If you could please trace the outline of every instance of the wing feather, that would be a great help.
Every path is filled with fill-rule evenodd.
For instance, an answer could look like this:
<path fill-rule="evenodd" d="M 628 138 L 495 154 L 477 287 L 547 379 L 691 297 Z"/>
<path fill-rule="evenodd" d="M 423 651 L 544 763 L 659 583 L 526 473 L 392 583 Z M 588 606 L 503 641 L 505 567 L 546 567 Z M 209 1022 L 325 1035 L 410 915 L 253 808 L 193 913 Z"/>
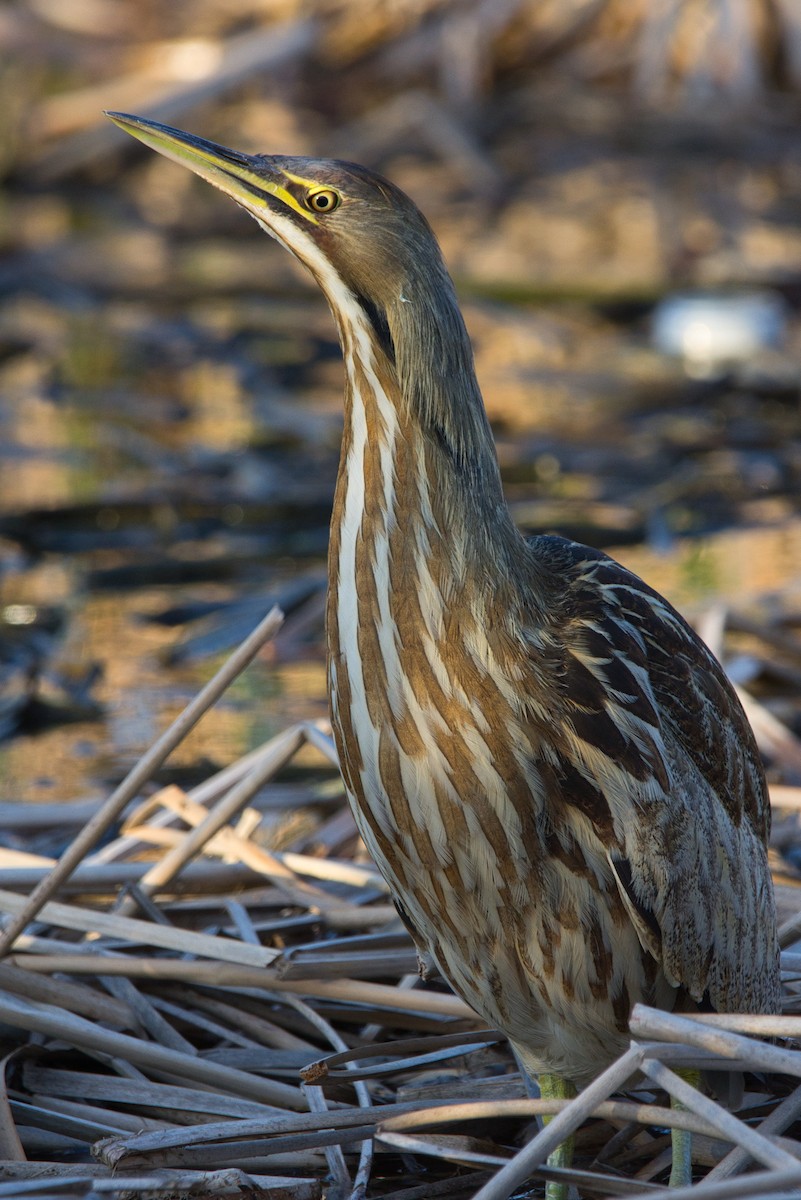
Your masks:
<path fill-rule="evenodd" d="M 620 895 L 645 949 L 659 961 L 668 980 L 719 1010 L 777 1008 L 779 987 L 774 901 L 766 854 L 771 817 L 764 774 L 751 728 L 721 666 L 695 632 L 664 598 L 606 555 L 563 539 L 542 537 L 532 542 L 537 561 L 559 580 L 561 602 L 551 615 L 550 686 L 558 698 L 551 757 L 561 764 L 561 786 L 554 810 L 579 811 L 606 855 Z"/>

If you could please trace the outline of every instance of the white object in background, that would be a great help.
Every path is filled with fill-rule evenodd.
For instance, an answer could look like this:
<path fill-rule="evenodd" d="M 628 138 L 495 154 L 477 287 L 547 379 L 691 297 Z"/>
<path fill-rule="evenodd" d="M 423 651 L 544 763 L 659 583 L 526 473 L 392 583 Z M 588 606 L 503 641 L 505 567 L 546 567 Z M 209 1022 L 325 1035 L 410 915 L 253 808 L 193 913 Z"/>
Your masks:
<path fill-rule="evenodd" d="M 660 352 L 682 358 L 687 373 L 697 378 L 713 376 L 731 366 L 743 363 L 761 351 L 779 346 L 784 336 L 787 316 L 785 304 L 778 294 L 765 291 L 749 291 L 740 293 L 711 293 L 677 294 L 666 298 L 657 305 L 652 316 L 652 342 Z"/>

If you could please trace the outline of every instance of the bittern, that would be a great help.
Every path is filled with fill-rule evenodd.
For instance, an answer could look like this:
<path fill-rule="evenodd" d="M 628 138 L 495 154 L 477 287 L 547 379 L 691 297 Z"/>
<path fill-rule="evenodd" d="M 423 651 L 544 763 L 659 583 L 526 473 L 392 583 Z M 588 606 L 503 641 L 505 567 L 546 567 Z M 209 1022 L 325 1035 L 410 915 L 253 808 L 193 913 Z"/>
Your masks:
<path fill-rule="evenodd" d="M 763 769 L 748 720 L 720 665 L 694 631 L 664 598 L 606 554 L 557 536 L 522 537 L 505 503 L 494 444 L 474 370 L 471 345 L 438 244 L 424 216 L 397 186 L 361 166 L 339 161 L 244 154 L 139 117 L 109 114 L 122 128 L 227 193 L 308 268 L 327 298 L 337 326 L 346 367 L 345 424 L 329 544 L 327 626 L 329 704 L 341 769 L 357 826 L 421 952 L 480 1015 L 506 1034 L 525 1070 L 548 1083 L 553 1076 L 582 1087 L 627 1047 L 629 1011 L 636 1000 L 669 1009 L 774 1012 L 780 997 L 774 901 L 766 854 L 770 817 Z"/>

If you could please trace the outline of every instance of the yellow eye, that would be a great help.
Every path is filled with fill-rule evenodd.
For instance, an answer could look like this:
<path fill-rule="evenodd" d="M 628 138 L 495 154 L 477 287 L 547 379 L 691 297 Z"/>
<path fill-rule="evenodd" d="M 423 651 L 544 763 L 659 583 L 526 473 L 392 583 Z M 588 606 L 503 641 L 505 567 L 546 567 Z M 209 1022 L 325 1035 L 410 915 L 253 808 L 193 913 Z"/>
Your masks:
<path fill-rule="evenodd" d="M 307 203 L 310 208 L 316 212 L 321 213 L 329 213 L 338 207 L 341 201 L 339 194 L 331 188 L 323 187 L 308 193 L 307 198 Z"/>

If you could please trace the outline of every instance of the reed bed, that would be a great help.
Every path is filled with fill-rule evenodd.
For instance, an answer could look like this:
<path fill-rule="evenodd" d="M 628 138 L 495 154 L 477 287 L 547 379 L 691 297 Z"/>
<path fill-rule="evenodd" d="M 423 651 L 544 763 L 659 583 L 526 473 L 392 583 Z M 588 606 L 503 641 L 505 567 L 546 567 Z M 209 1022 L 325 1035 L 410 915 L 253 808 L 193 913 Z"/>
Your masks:
<path fill-rule="evenodd" d="M 318 847 L 278 853 L 263 839 L 265 818 L 298 803 L 298 792 L 275 778 L 301 755 L 327 764 L 336 780 L 336 754 L 325 723 L 297 723 L 191 790 L 147 785 L 156 767 L 279 627 L 283 616 L 274 609 L 88 821 L 85 806 L 64 806 L 60 832 L 73 826 L 76 834 L 58 860 L 19 848 L 37 828 L 32 809 L 6 804 L 2 815 L 17 847 L 0 851 L 0 901 L 6 957 L 0 965 L 0 1034 L 5 1051 L 0 1102 L 0 1196 L 253 1196 L 282 1200 L 454 1197 L 487 1200 L 541 1193 L 542 1181 L 560 1173 L 544 1165 L 551 1148 L 575 1131 L 576 1166 L 565 1174 L 584 1196 L 668 1197 L 662 1183 L 669 1160 L 669 1129 L 693 1131 L 697 1183 L 678 1199 L 797 1195 L 801 1187 L 801 1142 L 793 1138 L 801 1112 L 801 953 L 792 949 L 801 928 L 801 904 L 794 880 L 780 885 L 785 988 L 784 1015 L 688 1016 L 635 1007 L 630 1049 L 573 1101 L 529 1099 L 502 1034 L 486 1028 L 441 980 L 421 981 L 413 948 L 378 875 L 351 830 L 349 855 L 325 853 L 325 827 L 350 823 L 342 792 L 310 782 L 303 802 L 317 813 Z M 744 1074 L 743 1101 L 733 1113 L 676 1073 L 686 1068 Z M 801 807 L 801 788 L 776 785 L 786 824 Z M 799 746 L 787 728 L 780 745 L 789 776 Z M 761 706 L 749 700 L 759 733 Z"/>

